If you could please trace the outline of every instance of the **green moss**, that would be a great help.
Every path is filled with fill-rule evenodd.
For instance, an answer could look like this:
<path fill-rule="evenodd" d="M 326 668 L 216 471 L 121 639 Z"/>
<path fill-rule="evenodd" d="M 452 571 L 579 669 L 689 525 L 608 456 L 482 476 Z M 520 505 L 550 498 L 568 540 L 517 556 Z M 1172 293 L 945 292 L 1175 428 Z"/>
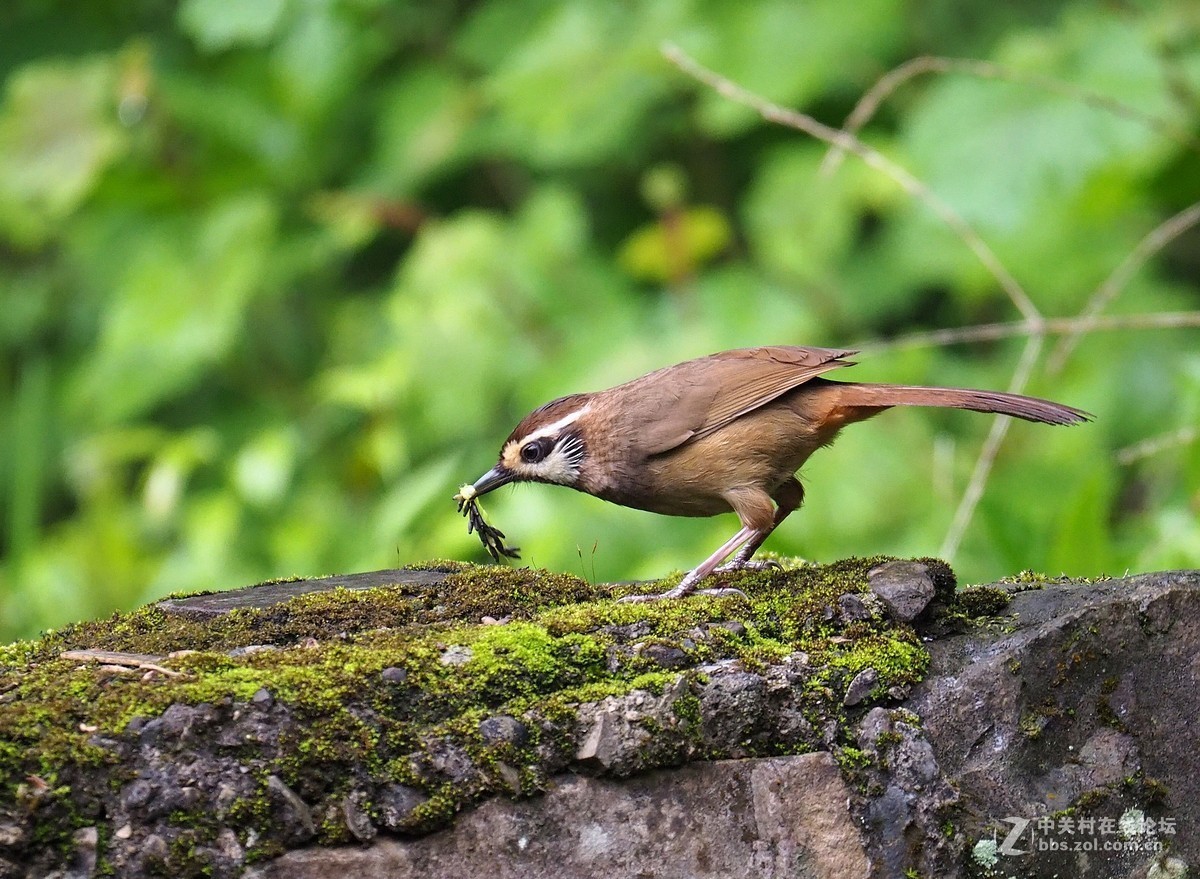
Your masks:
<path fill-rule="evenodd" d="M 867 574 L 883 557 L 723 576 L 722 583 L 739 587 L 748 597 L 706 598 L 619 605 L 613 595 L 668 588 L 677 577 L 652 585 L 597 587 L 571 576 L 528 569 L 437 562 L 427 566 L 450 573 L 441 584 L 416 589 L 399 585 L 305 594 L 269 608 L 239 610 L 203 622 L 172 614 L 153 606 L 48 633 L 41 640 L 0 647 L 0 808 L 18 804 L 17 779 L 40 777 L 53 791 L 38 810 L 45 838 L 63 841 L 84 822 L 73 803 L 118 789 L 126 777 L 102 739 L 121 738 L 134 718 L 155 718 L 173 704 L 211 704 L 228 713 L 263 689 L 299 721 L 276 755 L 268 758 L 256 742 L 239 749 L 258 786 L 225 817 L 243 831 L 255 828 L 257 855 L 274 852 L 266 778 L 275 774 L 313 805 L 322 841 L 346 840 L 337 808 L 356 776 L 420 787 L 429 798 L 410 817 L 407 829 L 415 833 L 442 827 L 464 806 L 494 792 L 512 793 L 514 767 L 520 793 L 533 793 L 546 783 L 539 764 L 550 753 L 569 760 L 575 748 L 575 705 L 640 690 L 661 694 L 698 663 L 731 658 L 756 669 L 803 650 L 813 670 L 813 721 L 840 715 L 840 680 L 870 666 L 880 674 L 876 693 L 921 679 L 929 658 L 912 629 L 880 619 L 841 628 L 831 610 L 843 593 L 867 591 Z M 99 649 L 154 654 L 187 651 L 159 662 L 179 675 L 116 672 L 59 656 L 70 649 Z M 469 782 L 438 781 L 432 742 L 463 749 L 480 773 Z M 526 719 L 527 741 L 484 743 L 479 724 L 494 713 Z M 209 815 L 178 814 L 171 819 L 184 830 L 175 845 L 191 849 L 210 842 L 217 827 Z M 673 704 L 680 727 L 699 733 L 700 700 L 686 690 Z M 647 766 L 679 760 L 678 750 L 650 747 Z M 651 646 L 680 660 L 681 670 L 658 667 Z M 764 753 L 803 746 L 763 742 L 752 747 Z M 938 562 L 938 583 L 953 588 L 953 572 Z M 229 655 L 252 644 L 276 648 Z M 623 633 L 636 628 L 636 646 Z"/>
<path fill-rule="evenodd" d="M 975 618 L 999 615 L 1011 601 L 1011 595 L 1004 590 L 989 586 L 976 586 L 964 588 L 955 595 L 954 609 L 969 617 Z"/>
<path fill-rule="evenodd" d="M 933 583 L 935 592 L 935 599 L 946 605 L 953 603 L 957 589 L 957 578 L 953 570 L 948 563 L 941 559 L 930 557 L 923 557 L 916 560 L 926 566 L 928 575 Z"/>
<path fill-rule="evenodd" d="M 1046 583 L 1051 582 L 1055 580 L 1046 574 L 1027 569 L 1007 577 L 1001 578 L 999 582 L 1028 586 L 1034 588 L 1039 588 Z"/>
<path fill-rule="evenodd" d="M 1047 727 L 1056 719 L 1063 716 L 1063 709 L 1051 703 L 1046 703 L 1025 711 L 1019 721 L 1018 727 L 1024 737 L 1033 740 L 1039 739 Z"/>
<path fill-rule="evenodd" d="M 1106 788 L 1101 787 L 1082 792 L 1077 798 L 1068 811 L 1072 814 L 1079 810 L 1086 811 L 1097 808 L 1109 800 L 1111 796 L 1111 792 Z"/>
<path fill-rule="evenodd" d="M 1042 588 L 1045 584 L 1060 584 L 1064 583 L 1087 584 L 1106 581 L 1112 578 L 1104 574 L 1095 578 L 1086 577 L 1069 577 L 1065 575 L 1051 576 L 1044 573 L 1028 570 L 1024 570 L 1015 575 L 1001 578 L 998 582 L 1015 585 L 1019 587 L 1016 591 L 1028 591 Z"/>
<path fill-rule="evenodd" d="M 688 693 L 676 700 L 672 705 L 672 709 L 676 716 L 683 722 L 690 725 L 698 725 L 701 720 L 701 705 L 700 700 L 696 695 Z"/>
<path fill-rule="evenodd" d="M 828 667 L 845 669 L 851 676 L 868 668 L 874 668 L 880 677 L 875 692 L 885 691 L 891 687 L 918 683 L 928 668 L 929 656 L 916 635 L 906 627 L 875 632 L 860 638 L 845 649 L 831 652 L 827 656 Z"/>
<path fill-rule="evenodd" d="M 885 751 L 897 745 L 904 740 L 899 733 L 892 730 L 886 730 L 878 735 L 875 742 L 876 748 L 881 751 Z"/>
<path fill-rule="evenodd" d="M 858 748 L 848 746 L 837 749 L 835 758 L 840 768 L 848 774 L 860 771 L 872 765 L 873 761 L 871 754 Z"/>
<path fill-rule="evenodd" d="M 80 623 L 47 633 L 41 640 L 0 647 L 0 671 L 55 657 L 64 650 L 85 648 L 160 654 L 180 650 L 223 651 L 253 645 L 287 646 L 308 638 L 395 628 L 413 624 L 432 625 L 462 620 L 478 622 L 485 616 L 528 619 L 538 608 L 608 596 L 604 588 L 594 587 L 575 577 L 523 568 L 439 564 L 423 567 L 454 571 L 440 584 L 415 593 L 400 585 L 363 590 L 335 589 L 305 594 L 264 609 L 238 609 L 214 619 L 198 620 L 166 612 L 155 603 L 133 612 Z"/>
<path fill-rule="evenodd" d="M 1160 807 L 1168 804 L 1170 791 L 1167 785 L 1159 779 L 1147 776 L 1140 771 L 1134 775 L 1126 778 L 1121 783 L 1120 787 L 1136 801 L 1151 807 Z"/>

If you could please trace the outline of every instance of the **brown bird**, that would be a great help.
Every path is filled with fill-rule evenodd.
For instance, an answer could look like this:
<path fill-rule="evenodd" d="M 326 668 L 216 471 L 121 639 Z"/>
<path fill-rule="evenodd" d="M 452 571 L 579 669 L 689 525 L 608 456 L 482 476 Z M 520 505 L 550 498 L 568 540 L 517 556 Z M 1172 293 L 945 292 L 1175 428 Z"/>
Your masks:
<path fill-rule="evenodd" d="M 841 429 L 897 405 L 949 407 L 1014 416 L 1030 421 L 1064 425 L 1090 420 L 1088 412 L 1040 399 L 997 391 L 829 381 L 820 375 L 851 364 L 854 351 L 808 347 L 774 346 L 727 351 L 669 366 L 607 390 L 566 396 L 545 404 L 525 417 L 504 442 L 497 465 L 460 493 L 460 504 L 511 482 L 527 481 L 564 485 L 620 505 L 675 516 L 710 516 L 733 511 L 743 527 L 672 589 L 659 595 L 629 596 L 625 600 L 640 601 L 687 596 L 711 573 L 761 566 L 750 559 L 771 532 L 803 502 L 804 490 L 794 474 L 817 449 L 831 444 Z M 707 594 L 727 594 L 738 590 L 710 589 Z"/>

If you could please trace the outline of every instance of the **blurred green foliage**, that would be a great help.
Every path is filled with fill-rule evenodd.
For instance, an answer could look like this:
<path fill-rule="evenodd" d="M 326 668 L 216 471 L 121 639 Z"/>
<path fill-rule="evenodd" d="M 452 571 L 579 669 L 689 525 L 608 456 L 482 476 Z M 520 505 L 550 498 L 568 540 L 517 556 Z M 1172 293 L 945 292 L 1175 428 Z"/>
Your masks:
<path fill-rule="evenodd" d="M 501 440 L 527 409 L 564 393 L 607 386 L 663 364 L 729 347 L 767 343 L 833 344 L 1017 317 L 1005 295 L 960 239 L 886 176 L 850 157 L 831 178 L 817 174 L 824 145 L 767 122 L 680 74 L 658 51 L 667 38 L 742 85 L 837 126 L 879 75 L 920 53 L 977 57 L 1107 95 L 1192 136 L 1200 132 L 1200 14 L 1194 2 L 901 3 L 896 0 L 675 0 L 623 5 L 567 0 L 490 0 L 471 4 L 390 0 L 287 0 L 96 3 L 6 0 L 0 29 L 0 641 L 175 591 L 232 587 L 267 577 L 370 569 L 438 557 L 481 558 L 450 496 L 490 466 Z M 1200 198 L 1200 156 L 1178 138 L 1103 107 L 1022 81 L 948 74 L 916 78 L 887 100 L 862 137 L 924 180 L 976 227 L 1046 315 L 1079 314 L 1096 287 L 1157 223 Z M 1014 425 L 955 564 L 967 581 L 1032 569 L 1088 575 L 1200 563 L 1200 331 L 1169 329 L 1090 334 L 1057 376 L 1038 371 L 1030 390 L 1095 411 L 1097 423 L 1070 430 Z M 810 500 L 767 547 L 823 560 L 851 554 L 931 554 L 943 538 L 989 422 L 963 413 L 906 410 L 855 428 L 805 469 Z M 655 576 L 694 563 L 736 528 L 734 520 L 666 520 L 558 489 L 526 486 L 489 499 L 489 512 L 531 563 L 602 579 Z M 1022 341 L 879 352 L 854 370 L 858 379 L 1005 387 Z M 1138 271 L 1112 311 L 1200 310 L 1200 233 L 1190 229 Z M 1122 464 L 1118 450 L 1171 432 L 1181 440 Z"/>

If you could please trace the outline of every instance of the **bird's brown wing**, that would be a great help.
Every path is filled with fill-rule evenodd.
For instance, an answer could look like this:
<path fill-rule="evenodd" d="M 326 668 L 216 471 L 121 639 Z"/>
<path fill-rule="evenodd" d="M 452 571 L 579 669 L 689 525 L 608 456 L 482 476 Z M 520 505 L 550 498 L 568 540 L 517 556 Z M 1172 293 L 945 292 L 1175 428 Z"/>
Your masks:
<path fill-rule="evenodd" d="M 662 369 L 613 390 L 629 401 L 637 400 L 638 417 L 639 449 L 646 455 L 661 454 L 689 441 L 713 433 L 739 417 L 768 403 L 790 390 L 825 372 L 853 364 L 845 359 L 856 351 L 807 347 L 773 346 L 728 351 Z"/>

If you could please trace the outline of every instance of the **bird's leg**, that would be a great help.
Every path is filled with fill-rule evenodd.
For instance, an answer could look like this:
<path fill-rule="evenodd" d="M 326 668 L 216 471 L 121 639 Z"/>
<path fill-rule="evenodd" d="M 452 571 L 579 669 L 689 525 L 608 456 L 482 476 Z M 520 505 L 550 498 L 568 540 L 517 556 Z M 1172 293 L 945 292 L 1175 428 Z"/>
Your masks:
<path fill-rule="evenodd" d="M 761 489 L 754 487 L 740 487 L 723 492 L 722 496 L 737 514 L 742 523 L 742 528 L 710 556 L 684 577 L 678 586 L 662 594 L 650 595 L 624 596 L 620 601 L 627 602 L 640 602 L 685 597 L 694 593 L 717 596 L 738 595 L 745 596 L 741 590 L 729 587 L 701 590 L 696 589 L 697 584 L 715 572 L 726 558 L 744 544 L 757 548 L 776 523 L 777 512 L 773 509 L 771 496 Z M 796 497 L 796 493 L 791 494 L 783 493 L 783 498 Z M 786 489 L 777 490 L 777 496 Z M 798 494 L 802 498 L 802 489 Z M 791 512 L 794 506 L 786 511 Z"/>
<path fill-rule="evenodd" d="M 669 599 L 682 598 L 697 592 L 696 586 L 701 581 L 713 573 L 721 562 L 747 540 L 752 540 L 756 532 L 751 527 L 743 526 L 739 531 L 707 559 L 686 575 L 677 586 L 663 593 L 642 595 L 630 595 L 620 598 L 618 602 L 629 603 L 638 603 Z M 740 590 L 729 588 L 700 590 L 700 594 L 713 595 L 745 595 Z"/>
<path fill-rule="evenodd" d="M 743 546 L 729 562 L 716 568 L 716 572 L 728 572 L 740 570 L 760 570 L 772 567 L 779 567 L 778 563 L 769 561 L 751 561 L 752 557 L 770 535 L 782 522 L 789 515 L 800 507 L 803 501 L 804 491 L 802 484 L 793 476 L 776 489 L 772 496 L 777 505 L 770 526 L 747 542 Z"/>

